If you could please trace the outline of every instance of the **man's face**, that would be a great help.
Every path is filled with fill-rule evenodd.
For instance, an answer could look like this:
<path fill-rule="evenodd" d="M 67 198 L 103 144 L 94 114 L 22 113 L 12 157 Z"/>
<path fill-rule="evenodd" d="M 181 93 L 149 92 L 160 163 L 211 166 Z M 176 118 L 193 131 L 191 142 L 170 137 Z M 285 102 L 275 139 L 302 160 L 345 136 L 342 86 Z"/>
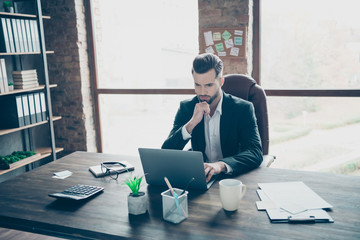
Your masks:
<path fill-rule="evenodd" d="M 214 69 L 211 69 L 211 70 L 205 73 L 201 74 L 199 74 L 195 72 L 193 73 L 195 92 L 200 102 L 207 102 L 210 106 L 216 99 L 215 103 L 217 104 L 217 103 L 220 98 L 220 93 L 221 93 L 220 89 L 222 84 L 222 80 L 220 79 L 216 79 L 216 73 Z"/>

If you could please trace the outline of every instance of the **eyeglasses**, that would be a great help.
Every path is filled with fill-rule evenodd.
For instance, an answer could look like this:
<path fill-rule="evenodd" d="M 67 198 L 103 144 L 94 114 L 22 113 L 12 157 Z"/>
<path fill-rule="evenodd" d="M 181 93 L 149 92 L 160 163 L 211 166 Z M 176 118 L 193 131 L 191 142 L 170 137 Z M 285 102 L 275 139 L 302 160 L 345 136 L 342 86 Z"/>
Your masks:
<path fill-rule="evenodd" d="M 101 164 L 101 169 L 105 176 L 108 175 L 109 175 L 111 179 L 117 180 L 119 174 L 125 171 L 127 171 L 126 169 L 126 165 L 122 163 L 118 162 L 104 162 L 102 163 Z"/>

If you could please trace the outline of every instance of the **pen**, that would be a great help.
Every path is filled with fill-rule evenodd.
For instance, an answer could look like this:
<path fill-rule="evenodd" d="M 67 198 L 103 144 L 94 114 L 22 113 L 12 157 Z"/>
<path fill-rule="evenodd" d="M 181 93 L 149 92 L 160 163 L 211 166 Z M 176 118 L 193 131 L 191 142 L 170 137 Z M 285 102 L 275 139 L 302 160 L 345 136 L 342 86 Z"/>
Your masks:
<path fill-rule="evenodd" d="M 174 191 L 168 179 L 166 178 L 168 177 L 164 177 L 164 179 L 171 192 L 175 199 L 175 203 L 179 213 L 179 215 L 182 215 L 180 207 L 177 193 Z"/>

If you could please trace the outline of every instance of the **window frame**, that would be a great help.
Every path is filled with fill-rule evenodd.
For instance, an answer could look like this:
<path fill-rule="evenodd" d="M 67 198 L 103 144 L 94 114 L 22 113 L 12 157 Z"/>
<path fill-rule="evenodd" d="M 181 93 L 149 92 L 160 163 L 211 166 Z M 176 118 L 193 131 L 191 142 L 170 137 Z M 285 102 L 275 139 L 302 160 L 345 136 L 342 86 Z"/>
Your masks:
<path fill-rule="evenodd" d="M 90 75 L 92 84 L 94 103 L 94 110 L 96 137 L 97 152 L 103 152 L 99 99 L 99 95 L 104 94 L 123 94 L 142 95 L 146 94 L 159 95 L 194 95 L 194 89 L 118 89 L 98 88 L 98 73 L 96 61 L 96 45 L 94 41 L 95 37 L 93 29 L 95 25 L 93 17 L 93 8 L 91 0 L 84 0 L 89 46 Z M 265 89 L 266 96 L 287 97 L 360 97 L 360 89 L 282 89 Z M 253 2 L 253 55 L 253 68 L 252 77 L 256 80 L 259 85 L 261 85 L 261 15 L 261 0 L 248 0 Z"/>
<path fill-rule="evenodd" d="M 288 97 L 360 97 L 360 89 L 264 89 L 267 96 Z M 253 43 L 253 65 L 254 67 L 252 77 L 256 80 L 259 85 L 261 85 L 261 4 L 262 0 L 253 0 L 253 14 L 254 16 L 253 33 L 254 38 Z"/>

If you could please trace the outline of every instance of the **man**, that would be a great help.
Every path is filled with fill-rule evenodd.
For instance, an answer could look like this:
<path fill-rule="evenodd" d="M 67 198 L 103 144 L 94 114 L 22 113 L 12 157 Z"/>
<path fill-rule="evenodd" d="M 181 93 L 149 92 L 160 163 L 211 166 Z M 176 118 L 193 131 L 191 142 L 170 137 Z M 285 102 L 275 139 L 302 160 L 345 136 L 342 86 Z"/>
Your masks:
<path fill-rule="evenodd" d="M 224 173 L 237 175 L 251 170 L 256 168 L 262 163 L 262 149 L 253 106 L 251 103 L 231 95 L 224 93 L 221 88 L 224 82 L 223 71 L 223 64 L 218 56 L 211 54 L 202 54 L 194 58 L 192 72 L 196 96 L 189 100 L 182 101 L 175 117 L 173 127 L 168 137 L 163 144 L 161 148 L 168 149 L 183 149 L 189 140 L 191 140 L 191 146 L 193 151 L 201 151 L 204 156 L 204 167 L 208 182 L 214 174 Z"/>

